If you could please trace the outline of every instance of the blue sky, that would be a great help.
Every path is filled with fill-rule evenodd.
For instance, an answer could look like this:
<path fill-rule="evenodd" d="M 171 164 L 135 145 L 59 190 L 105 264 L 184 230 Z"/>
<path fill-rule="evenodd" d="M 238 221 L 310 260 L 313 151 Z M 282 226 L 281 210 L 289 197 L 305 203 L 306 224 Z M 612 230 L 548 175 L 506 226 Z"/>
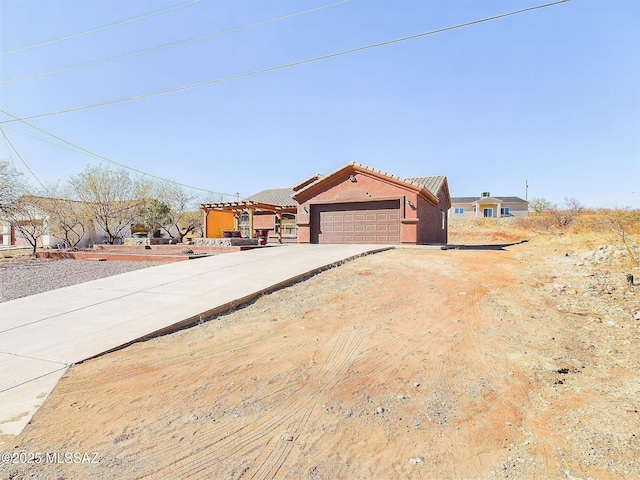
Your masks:
<path fill-rule="evenodd" d="M 28 120 L 34 125 L 88 150 L 143 171 L 201 188 L 247 196 L 266 188 L 291 186 L 317 172 L 326 173 L 352 160 L 407 177 L 437 174 L 447 175 L 452 196 L 472 196 L 488 190 L 494 195 L 525 195 L 524 180 L 529 182 L 529 198 L 542 197 L 558 203 L 571 196 L 592 207 L 640 206 L 640 2 L 636 0 L 574 0 L 565 3 L 471 26 L 312 63 L 143 99 Z M 326 8 L 172 48 L 74 70 L 22 80 L 18 78 L 118 56 L 228 30 L 335 3 L 331 0 L 203 0 L 157 15 L 60 42 L 13 52 L 18 49 L 131 19 L 190 1 L 3 0 L 0 4 L 0 53 L 0 95 L 0 108 L 20 118 L 101 103 L 245 73 L 434 30 L 547 3 L 530 0 L 349 0 Z M 25 125 L 14 122 L 0 125 L 25 161 L 44 183 L 62 179 L 98 162 Z M 0 158 L 9 158 L 7 143 L 0 137 Z M 14 152 L 16 167 L 26 170 Z"/>

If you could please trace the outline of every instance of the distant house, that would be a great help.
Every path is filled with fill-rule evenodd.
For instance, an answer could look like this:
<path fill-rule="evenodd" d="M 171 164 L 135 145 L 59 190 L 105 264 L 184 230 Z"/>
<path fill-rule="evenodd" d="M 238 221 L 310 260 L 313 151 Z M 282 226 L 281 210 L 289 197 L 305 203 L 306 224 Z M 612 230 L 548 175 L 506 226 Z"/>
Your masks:
<path fill-rule="evenodd" d="M 233 223 L 235 230 L 240 230 L 244 236 L 252 237 L 257 229 L 269 230 L 269 238 L 282 242 L 295 241 L 299 243 L 408 244 L 445 244 L 448 239 L 448 226 L 447 211 L 451 204 L 446 176 L 435 176 L 404 178 L 357 163 L 351 162 L 326 175 L 315 174 L 293 187 L 264 190 L 253 195 L 242 201 L 202 204 L 201 208 L 205 211 L 207 237 L 212 232 L 218 232 L 223 221 Z"/>
<path fill-rule="evenodd" d="M 0 245 L 30 246 L 31 241 L 35 239 L 37 248 L 55 248 L 59 245 L 82 247 L 86 247 L 105 242 L 106 237 L 104 232 L 100 227 L 96 226 L 94 220 L 81 211 L 82 203 L 77 201 L 64 199 L 28 195 L 22 197 L 25 208 L 13 214 L 13 218 L 0 218 Z M 121 233 L 122 238 L 132 235 L 128 226 Z M 67 239 L 72 239 L 72 245 Z"/>
<path fill-rule="evenodd" d="M 50 234 L 50 215 L 40 204 L 40 197 L 28 196 L 20 197 L 20 210 L 15 210 L 11 212 L 10 217 L 0 219 L 0 244 L 4 246 L 13 246 L 32 247 L 31 242 L 35 242 L 37 247 L 47 247 L 51 245 L 52 237 Z"/>
<path fill-rule="evenodd" d="M 507 217 L 528 216 L 528 202 L 518 197 L 512 196 L 503 197 L 491 196 L 490 192 L 483 192 L 480 197 L 452 197 L 449 212 L 449 218 L 494 218 Z"/>

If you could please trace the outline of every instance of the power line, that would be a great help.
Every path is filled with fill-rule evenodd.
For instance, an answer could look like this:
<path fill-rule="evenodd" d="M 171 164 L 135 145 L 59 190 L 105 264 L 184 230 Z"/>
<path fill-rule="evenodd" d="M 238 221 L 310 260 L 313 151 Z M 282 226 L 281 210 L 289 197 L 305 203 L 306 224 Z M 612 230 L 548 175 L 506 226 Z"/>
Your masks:
<path fill-rule="evenodd" d="M 24 76 L 6 80 L 0 80 L 1 84 L 35 78 L 69 71 L 77 69 L 101 64 L 124 59 L 169 48 L 183 45 L 227 34 L 279 21 L 312 12 L 346 3 L 352 0 L 342 0 L 338 2 L 278 17 L 239 27 L 194 38 L 149 49 L 131 53 L 77 65 L 51 71 Z"/>
<path fill-rule="evenodd" d="M 45 190 L 47 190 L 46 186 L 42 182 L 32 169 L 30 167 L 12 143 L 4 131 L 4 129 L 0 128 L 0 132 L 1 132 L 6 142 L 13 150 L 24 165 L 30 173 L 43 188 Z"/>
<path fill-rule="evenodd" d="M 2 52 L 0 52 L 0 55 L 14 53 L 55 43 L 64 41 L 104 30 L 129 23 L 147 18 L 191 5 L 200 1 L 201 0 L 191 0 L 189 2 L 154 12 L 130 19 L 97 28 L 83 32 L 52 40 L 46 41 L 41 43 Z"/>
<path fill-rule="evenodd" d="M 205 86 L 251 76 L 324 60 L 354 53 L 366 50 L 385 46 L 431 35 L 495 20 L 522 13 L 557 5 L 571 1 L 569 0 L 560 0 L 555 2 L 528 8 L 457 25 L 387 41 L 368 45 L 330 54 L 253 71 L 198 83 L 130 97 L 57 111 L 29 116 L 14 120 L 1 121 L 0 124 L 12 122 L 19 120 L 26 120 L 68 113 L 127 102 Z"/>
<path fill-rule="evenodd" d="M 18 121 L 34 129 L 87 154 L 98 159 L 111 163 L 118 166 L 135 172 L 139 174 L 167 182 L 187 188 L 213 194 L 232 197 L 233 194 L 218 192 L 212 190 L 196 187 L 172 180 L 149 173 L 105 157 L 59 137 L 9 113 L 0 109 L 0 112 L 15 119 L 11 121 Z M 28 166 L 24 160 L 20 157 L 25 165 L 36 179 L 35 175 Z M 4 132 L 1 127 L 0 129 L 4 136 Z M 11 147 L 18 153 L 13 146 Z M 8 139 L 5 134 L 5 139 Z"/>
<path fill-rule="evenodd" d="M 4 130 L 12 131 L 13 132 L 33 139 L 47 144 L 79 154 L 94 158 L 96 158 L 91 155 L 86 154 L 88 153 L 77 151 L 76 149 L 50 141 L 44 139 L 40 137 L 33 135 L 5 126 L 4 125 Z"/>

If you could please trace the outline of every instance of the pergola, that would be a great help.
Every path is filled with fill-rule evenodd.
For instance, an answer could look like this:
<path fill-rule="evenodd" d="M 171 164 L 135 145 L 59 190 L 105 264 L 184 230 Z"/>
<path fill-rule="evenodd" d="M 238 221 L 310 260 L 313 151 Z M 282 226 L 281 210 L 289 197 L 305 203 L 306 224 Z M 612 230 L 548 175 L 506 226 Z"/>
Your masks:
<path fill-rule="evenodd" d="M 234 228 L 238 231 L 240 216 L 243 213 L 247 213 L 249 217 L 249 237 L 254 239 L 254 214 L 262 214 L 264 213 L 275 214 L 278 219 L 279 224 L 282 226 L 282 213 L 297 213 L 297 207 L 293 205 L 287 206 L 278 205 L 249 200 L 226 202 L 220 202 L 201 204 L 201 208 L 207 215 L 211 210 L 234 212 Z M 282 244 L 282 227 L 278 230 L 278 241 Z"/>

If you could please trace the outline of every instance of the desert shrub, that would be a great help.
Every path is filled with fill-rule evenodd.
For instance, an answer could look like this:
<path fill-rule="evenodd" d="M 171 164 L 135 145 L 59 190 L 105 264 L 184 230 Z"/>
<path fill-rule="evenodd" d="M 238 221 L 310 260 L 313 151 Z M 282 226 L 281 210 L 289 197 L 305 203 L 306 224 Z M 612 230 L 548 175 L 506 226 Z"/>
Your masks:
<path fill-rule="evenodd" d="M 181 250 L 181 254 L 188 255 L 192 255 L 194 253 L 192 249 L 186 247 Z"/>
<path fill-rule="evenodd" d="M 593 225 L 608 231 L 613 234 L 616 242 L 622 245 L 627 252 L 630 259 L 635 263 L 640 264 L 640 209 L 602 209 L 597 212 L 597 215 Z"/>
<path fill-rule="evenodd" d="M 586 211 L 583 205 L 577 200 L 573 198 L 565 198 L 565 202 L 563 208 L 543 198 L 535 199 L 531 202 L 530 212 L 528 217 L 518 217 L 515 222 L 516 227 L 540 233 L 563 233 L 578 222 L 580 218 Z"/>

